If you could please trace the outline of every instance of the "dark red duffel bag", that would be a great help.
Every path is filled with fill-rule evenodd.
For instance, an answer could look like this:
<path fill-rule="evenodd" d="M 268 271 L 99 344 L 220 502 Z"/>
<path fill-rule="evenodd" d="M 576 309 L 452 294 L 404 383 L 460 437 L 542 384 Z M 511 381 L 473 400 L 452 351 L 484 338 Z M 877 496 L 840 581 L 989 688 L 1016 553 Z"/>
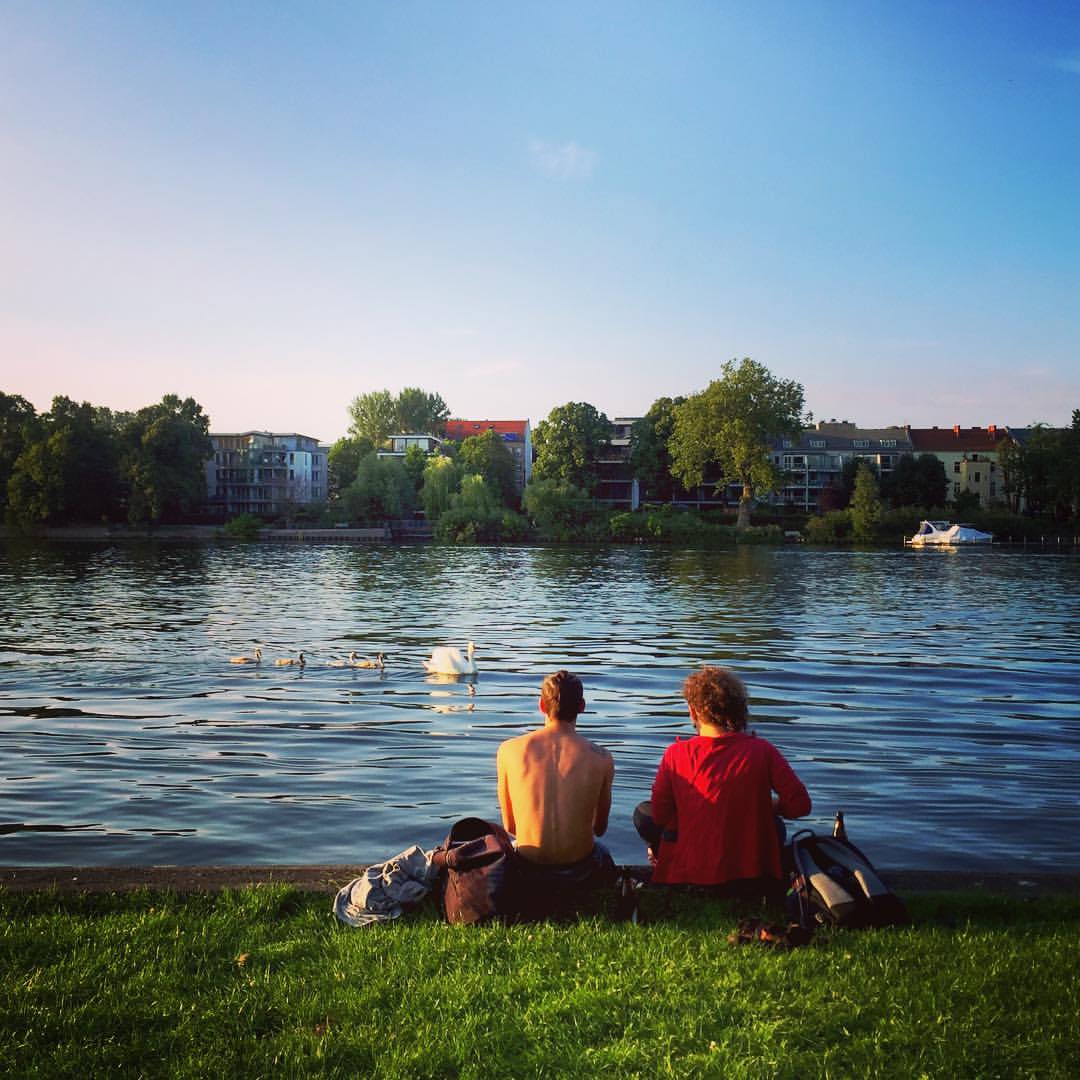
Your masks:
<path fill-rule="evenodd" d="M 444 845 L 433 851 L 433 867 L 440 871 L 439 900 L 446 922 L 476 924 L 494 920 L 511 921 L 517 917 L 518 860 L 511 837 L 501 825 L 474 817 L 460 819 L 451 829 Z"/>

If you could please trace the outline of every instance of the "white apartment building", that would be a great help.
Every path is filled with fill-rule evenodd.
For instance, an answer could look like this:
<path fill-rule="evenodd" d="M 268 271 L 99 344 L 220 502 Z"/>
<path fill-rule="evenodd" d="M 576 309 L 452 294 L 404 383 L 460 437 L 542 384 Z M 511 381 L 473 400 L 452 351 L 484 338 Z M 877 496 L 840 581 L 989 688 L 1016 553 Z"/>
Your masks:
<path fill-rule="evenodd" d="M 248 431 L 241 433 L 210 434 L 214 452 L 206 465 L 207 497 L 208 507 L 226 519 L 241 513 L 250 513 L 266 517 L 282 515 L 297 506 L 323 502 L 327 499 L 327 447 L 314 438 L 296 433 L 276 433 L 260 431 Z"/>

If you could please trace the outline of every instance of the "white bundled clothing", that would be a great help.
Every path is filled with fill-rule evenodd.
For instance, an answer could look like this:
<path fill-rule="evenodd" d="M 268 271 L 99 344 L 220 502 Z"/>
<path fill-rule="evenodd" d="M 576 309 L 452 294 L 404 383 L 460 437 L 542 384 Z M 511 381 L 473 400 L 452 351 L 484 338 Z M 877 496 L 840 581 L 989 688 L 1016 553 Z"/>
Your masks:
<path fill-rule="evenodd" d="M 334 912 L 339 920 L 350 925 L 359 927 L 400 917 L 406 905 L 420 901 L 430 892 L 439 874 L 432 867 L 432 852 L 426 852 L 417 845 L 413 845 L 385 862 L 369 866 L 362 875 L 341 888 L 335 897 Z"/>

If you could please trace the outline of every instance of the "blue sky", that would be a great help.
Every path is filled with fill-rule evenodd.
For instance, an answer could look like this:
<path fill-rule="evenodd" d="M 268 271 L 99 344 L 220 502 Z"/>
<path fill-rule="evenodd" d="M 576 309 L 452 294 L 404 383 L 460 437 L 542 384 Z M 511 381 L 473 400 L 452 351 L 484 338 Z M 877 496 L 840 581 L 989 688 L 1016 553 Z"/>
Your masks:
<path fill-rule="evenodd" d="M 123 410 L 174 392 L 200 400 L 217 430 L 296 430 L 330 440 L 345 433 L 348 401 L 363 391 L 416 385 L 441 393 L 456 416 L 542 419 L 556 404 L 585 399 L 610 416 L 642 414 L 656 397 L 702 390 L 728 358 L 749 356 L 804 385 L 809 410 L 869 426 L 1067 423 L 1080 402 L 1080 4 L 1070 3 L 195 3 L 7 1 L 0 14 L 0 387 L 46 409 L 55 393 Z"/>

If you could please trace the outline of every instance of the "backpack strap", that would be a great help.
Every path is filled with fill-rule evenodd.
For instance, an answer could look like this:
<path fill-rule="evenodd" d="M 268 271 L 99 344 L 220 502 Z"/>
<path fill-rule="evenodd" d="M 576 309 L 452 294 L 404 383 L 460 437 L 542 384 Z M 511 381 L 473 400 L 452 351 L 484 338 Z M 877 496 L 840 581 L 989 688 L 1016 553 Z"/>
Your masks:
<path fill-rule="evenodd" d="M 834 838 L 818 838 L 818 845 L 824 854 L 851 872 L 869 900 L 889 895 L 890 891 L 880 879 L 865 856 L 851 845 Z"/>
<path fill-rule="evenodd" d="M 821 898 L 822 903 L 835 922 L 842 922 L 858 907 L 858 899 L 821 868 L 814 854 L 824 838 L 817 836 L 812 830 L 800 830 L 792 839 L 792 853 L 797 872 L 804 880 Z M 800 911 L 800 919 L 804 920 L 807 913 Z"/>

